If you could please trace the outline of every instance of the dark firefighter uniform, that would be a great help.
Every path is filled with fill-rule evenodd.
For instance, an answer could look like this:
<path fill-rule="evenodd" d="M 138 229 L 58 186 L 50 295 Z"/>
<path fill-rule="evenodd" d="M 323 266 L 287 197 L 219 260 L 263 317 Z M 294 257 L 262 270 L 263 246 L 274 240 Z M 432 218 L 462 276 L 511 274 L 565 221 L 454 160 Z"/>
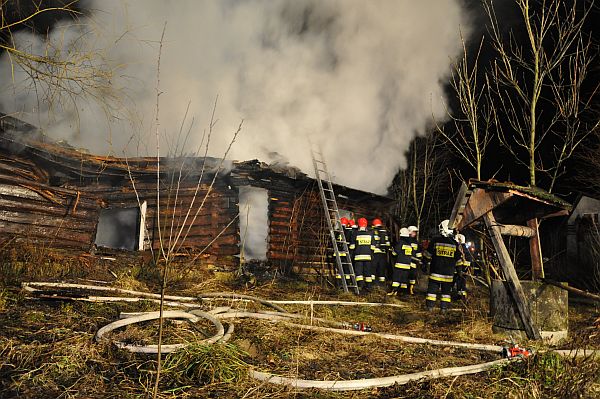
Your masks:
<path fill-rule="evenodd" d="M 469 251 L 470 255 L 471 262 L 472 272 L 474 276 L 481 276 L 482 274 L 481 264 L 483 263 L 481 255 L 481 252 L 477 249 L 476 248 L 473 252 Z"/>
<path fill-rule="evenodd" d="M 370 268 L 374 246 L 373 232 L 368 230 L 365 228 L 360 228 L 355 234 L 353 238 L 354 250 L 354 271 L 355 269 L 356 280 L 360 287 L 364 287 L 365 283 L 370 284 L 372 280 Z"/>
<path fill-rule="evenodd" d="M 451 302 L 451 293 L 453 280 L 457 262 L 460 260 L 461 256 L 458 245 L 454 239 L 450 237 L 438 236 L 431 241 L 425 254 L 426 258 L 430 259 L 430 271 L 426 302 L 428 308 L 434 308 L 438 296 L 438 292 L 441 291 L 440 304 L 441 309 L 447 309 Z"/>
<path fill-rule="evenodd" d="M 414 294 L 414 287 L 416 283 L 417 275 L 417 266 L 422 264 L 422 252 L 420 246 L 416 237 L 409 237 L 408 239 L 411 245 L 412 249 L 411 263 L 411 267 L 408 278 L 409 289 L 410 295 Z"/>
<path fill-rule="evenodd" d="M 348 262 L 349 258 L 348 254 L 343 250 L 343 242 L 346 241 L 345 233 L 343 231 L 336 233 L 336 238 L 338 250 L 340 255 L 340 259 L 342 263 Z M 349 266 L 345 264 L 343 266 L 343 270 L 346 280 L 350 279 L 349 273 L 350 274 Z M 334 263 L 336 270 L 336 279 L 341 280 L 341 276 L 337 267 L 337 263 L 334 258 Z M 333 256 L 335 259 L 335 250 Z"/>
<path fill-rule="evenodd" d="M 349 224 L 344 229 L 346 236 L 347 241 L 349 244 L 349 250 L 351 259 L 354 259 L 354 253 L 356 245 L 355 244 L 355 237 L 357 230 L 358 232 L 358 227 L 355 222 L 354 220 L 351 220 Z"/>
<path fill-rule="evenodd" d="M 408 237 L 400 236 L 398 241 L 392 252 L 394 259 L 392 278 L 392 294 L 400 289 L 401 290 L 406 290 L 408 286 L 409 275 L 411 267 L 411 261 L 413 249 Z"/>
<path fill-rule="evenodd" d="M 459 249 L 461 253 L 461 256 L 456 265 L 456 269 L 455 282 L 457 294 L 462 298 L 466 298 L 467 294 L 466 277 L 468 270 L 471 265 L 471 254 L 467 247 L 463 244 L 459 244 Z"/>
<path fill-rule="evenodd" d="M 387 267 L 387 254 L 391 246 L 387 230 L 381 226 L 373 227 L 374 241 L 374 246 L 372 266 L 373 278 L 382 283 L 386 281 Z"/>

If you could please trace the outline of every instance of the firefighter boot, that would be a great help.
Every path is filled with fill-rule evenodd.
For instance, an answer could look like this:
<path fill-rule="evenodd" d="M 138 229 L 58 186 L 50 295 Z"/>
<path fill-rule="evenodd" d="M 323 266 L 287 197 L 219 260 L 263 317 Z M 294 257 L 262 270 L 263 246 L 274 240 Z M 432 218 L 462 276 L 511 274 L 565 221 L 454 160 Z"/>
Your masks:
<path fill-rule="evenodd" d="M 434 312 L 435 310 L 435 302 L 433 301 L 427 300 L 426 303 L 426 307 L 429 313 L 430 312 Z"/>

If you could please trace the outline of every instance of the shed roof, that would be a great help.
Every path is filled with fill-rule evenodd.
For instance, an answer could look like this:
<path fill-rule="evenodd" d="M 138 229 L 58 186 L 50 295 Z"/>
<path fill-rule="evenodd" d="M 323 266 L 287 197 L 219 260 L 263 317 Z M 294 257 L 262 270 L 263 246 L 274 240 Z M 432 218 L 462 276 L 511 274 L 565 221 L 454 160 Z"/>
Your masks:
<path fill-rule="evenodd" d="M 455 203 L 451 219 L 455 228 L 463 229 L 478 221 L 485 213 L 493 211 L 497 222 L 504 224 L 520 224 L 535 218 L 545 218 L 568 214 L 572 207 L 568 202 L 540 188 L 521 186 L 508 182 L 470 180 L 468 184 L 464 185 Z"/>

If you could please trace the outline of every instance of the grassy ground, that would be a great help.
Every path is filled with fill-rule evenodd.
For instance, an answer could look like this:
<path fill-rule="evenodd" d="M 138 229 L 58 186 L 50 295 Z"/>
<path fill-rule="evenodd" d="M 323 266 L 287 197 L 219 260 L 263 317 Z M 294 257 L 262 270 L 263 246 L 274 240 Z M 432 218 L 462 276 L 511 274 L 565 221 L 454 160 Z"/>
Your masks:
<path fill-rule="evenodd" d="M 318 391 L 296 391 L 251 380 L 246 375 L 249 366 L 283 375 L 312 379 L 346 379 L 380 377 L 443 367 L 473 364 L 493 359 L 494 355 L 472 351 L 386 341 L 372 337 L 351 337 L 298 329 L 256 320 L 238 322 L 231 344 L 208 346 L 196 344 L 209 330 L 208 324 L 166 323 L 166 343 L 189 342 L 187 349 L 166 357 L 160 397 L 223 398 L 499 398 L 599 397 L 600 393 L 600 362 L 590 359 L 567 359 L 551 354 L 537 355 L 527 361 L 479 374 L 357 392 L 333 393 Z M 154 358 L 122 351 L 107 343 L 98 344 L 92 339 L 99 328 L 117 319 L 120 312 L 157 310 L 157 305 L 146 301 L 135 303 L 95 303 L 33 300 L 19 288 L 19 282 L 35 279 L 93 284 L 96 280 L 110 281 L 112 286 L 157 292 L 157 272 L 150 264 L 134 258 L 117 262 L 87 257 L 70 258 L 59 254 L 37 256 L 22 251 L 1 257 L 0 267 L 0 339 L 0 398 L 144 398 L 152 388 L 155 366 Z M 369 323 L 375 331 L 423 337 L 495 344 L 502 344 L 502 337 L 494 335 L 487 314 L 486 291 L 474 289 L 469 302 L 443 317 L 425 312 L 422 292 L 412 298 L 394 299 L 402 308 L 327 306 L 285 306 L 291 311 L 338 321 Z M 199 270 L 180 269 L 174 271 L 169 294 L 192 295 L 202 292 L 236 291 L 273 299 L 358 299 L 350 295 L 341 295 L 330 288 L 298 280 L 270 279 L 263 281 L 250 277 L 237 277 L 203 268 Z M 593 323 L 599 317 L 598 308 L 578 304 L 570 309 L 571 338 L 562 347 L 600 347 L 600 330 Z M 148 322 L 116 330 L 110 337 L 132 343 L 156 343 L 157 323 Z M 381 290 L 359 300 L 377 301 L 388 300 Z M 235 306 L 256 306 L 231 302 Z"/>

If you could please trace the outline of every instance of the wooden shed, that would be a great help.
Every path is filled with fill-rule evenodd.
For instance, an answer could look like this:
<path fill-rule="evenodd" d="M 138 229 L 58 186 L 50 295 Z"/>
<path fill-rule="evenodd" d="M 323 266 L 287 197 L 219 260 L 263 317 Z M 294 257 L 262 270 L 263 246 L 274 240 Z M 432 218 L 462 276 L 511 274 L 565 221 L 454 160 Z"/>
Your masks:
<path fill-rule="evenodd" d="M 266 191 L 268 213 L 267 264 L 284 272 L 328 274 L 329 270 L 327 259 L 328 237 L 316 181 L 295 168 L 284 165 L 267 165 L 256 160 L 235 162 L 212 158 L 126 158 L 96 156 L 64 144 L 50 141 L 34 127 L 14 118 L 0 115 L 0 242 L 21 241 L 44 244 L 49 247 L 84 252 L 100 251 L 109 248 L 113 251 L 144 251 L 173 243 L 178 236 L 176 251 L 180 256 L 194 256 L 202 251 L 202 260 L 230 270 L 238 266 L 241 241 L 238 217 L 240 213 L 239 194 L 242 187 L 257 187 Z M 389 198 L 341 186 L 334 185 L 340 208 L 349 214 L 370 218 L 379 217 L 389 220 L 388 211 L 393 201 Z"/>
<path fill-rule="evenodd" d="M 540 243 L 539 224 L 540 219 L 567 215 L 572 207 L 567 202 L 537 187 L 526 187 L 494 181 L 482 181 L 472 180 L 467 184 L 463 183 L 452 212 L 450 227 L 463 230 L 478 224 L 484 224 L 496 253 L 504 280 L 489 280 L 491 290 L 490 303 L 491 313 L 494 319 L 494 331 L 517 335 L 523 330 L 530 339 L 545 338 L 559 340 L 566 337 L 568 324 L 567 294 L 556 287 L 545 287 L 540 282 L 544 277 L 543 261 Z M 519 279 L 511 256 L 504 240 L 504 236 L 521 237 L 528 240 L 531 263 L 531 273 L 532 281 L 523 281 Z"/>

